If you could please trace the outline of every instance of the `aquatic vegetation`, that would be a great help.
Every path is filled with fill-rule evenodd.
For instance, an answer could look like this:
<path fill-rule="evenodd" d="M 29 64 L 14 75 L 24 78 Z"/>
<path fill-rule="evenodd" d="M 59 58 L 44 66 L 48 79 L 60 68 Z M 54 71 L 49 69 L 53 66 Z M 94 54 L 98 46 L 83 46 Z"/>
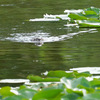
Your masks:
<path fill-rule="evenodd" d="M 91 77 L 93 75 L 88 72 L 84 72 L 80 73 L 76 72 L 78 71 L 70 72 L 69 73 L 61 70 L 56 70 L 58 71 L 49 71 L 44 77 L 51 77 L 51 79 L 47 81 L 50 82 L 49 84 L 41 83 L 30 85 L 32 86 L 26 85 L 22 85 L 18 88 L 13 88 L 8 86 L 0 88 L 0 100 L 99 100 L 100 98 L 100 79 L 98 78 L 93 78 L 92 80 L 88 80 L 87 77 Z M 33 76 L 31 74 L 31 79 L 29 74 L 28 78 L 30 78 L 31 82 L 35 77 L 37 80 L 37 81 L 42 82 L 41 80 L 45 81 L 39 76 Z M 59 82 L 51 82 L 51 81 L 55 81 L 53 80 L 58 81 L 55 79 L 59 79 Z M 45 79 L 47 79 L 48 78 L 43 78 Z M 43 77 L 43 75 L 41 76 Z M 33 79 L 32 77 L 34 77 Z"/>
<path fill-rule="evenodd" d="M 71 79 L 80 77 L 84 76 L 85 77 L 91 76 L 92 75 L 88 72 L 86 72 L 78 73 L 77 71 L 71 72 L 67 72 L 60 70 L 56 71 L 49 71 L 47 75 L 44 76 L 43 74 L 40 78 L 40 76 L 30 75 L 27 77 L 30 81 L 35 82 L 55 82 L 53 81 L 58 82 L 60 81 L 60 78 L 65 77 L 69 79 Z"/>
<path fill-rule="evenodd" d="M 38 46 L 42 46 L 44 43 L 53 42 L 61 41 L 73 38 L 76 35 L 81 33 L 85 33 L 86 31 L 86 33 L 91 31 L 92 33 L 94 32 L 98 32 L 94 30 L 97 30 L 95 29 L 83 29 L 83 31 L 81 31 L 77 28 L 82 27 L 100 27 L 99 12 L 100 9 L 99 8 L 91 7 L 86 9 L 70 10 L 65 10 L 64 12 L 65 14 L 56 15 L 46 14 L 42 17 L 44 18 L 37 18 L 28 20 L 31 21 L 59 21 L 59 23 L 55 22 L 54 23 L 50 22 L 47 26 L 46 24 L 48 23 L 42 22 L 44 23 L 40 22 L 38 24 L 34 23 L 31 23 L 35 26 L 36 25 L 36 30 L 38 25 L 41 24 L 39 27 L 39 31 L 35 30 L 37 31 L 34 32 L 26 33 L 25 32 L 20 34 L 20 32 L 18 33 L 13 33 L 9 35 L 9 36 L 2 39 L 1 40 L 5 41 L 5 40 L 9 41 L 25 43 L 33 43 Z M 68 32 L 64 32 L 65 28 L 67 31 Z M 55 25 L 55 28 L 51 26 L 54 25 Z M 75 28 L 76 28 L 76 30 L 72 30 Z M 46 30 L 49 29 L 51 30 Z M 59 32 L 60 34 L 57 33 Z M 54 29 L 51 29 L 52 28 Z M 55 34 L 57 35 L 54 35 Z"/>
<path fill-rule="evenodd" d="M 77 25 L 80 27 L 100 27 L 100 9 L 99 8 L 92 7 L 84 9 L 72 10 L 66 10 L 63 12 L 68 14 L 54 15 L 49 14 L 51 15 L 46 14 L 45 13 L 44 18 L 43 18 L 38 19 L 40 18 L 33 19 L 28 20 L 30 21 L 55 21 L 66 20 L 67 22 L 74 24 L 72 23 L 77 23 L 74 25 L 78 26 Z"/>

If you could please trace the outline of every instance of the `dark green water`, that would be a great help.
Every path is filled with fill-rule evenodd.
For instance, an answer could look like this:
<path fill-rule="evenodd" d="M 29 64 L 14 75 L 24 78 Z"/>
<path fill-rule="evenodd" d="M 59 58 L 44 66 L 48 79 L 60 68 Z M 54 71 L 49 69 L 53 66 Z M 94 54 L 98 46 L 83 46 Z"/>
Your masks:
<path fill-rule="evenodd" d="M 48 13 L 49 14 L 63 14 L 64 10 L 67 9 L 81 9 L 93 6 L 96 7 L 100 7 L 100 1 L 98 0 L 81 0 L 83 1 L 77 0 L 1 0 L 0 3 L 0 79 L 7 78 L 25 78 L 29 74 L 34 74 L 39 75 L 43 72 L 51 70 L 69 70 L 70 68 L 77 67 L 100 67 L 100 38 L 99 40 L 100 34 L 100 30 L 98 27 L 92 34 L 92 31 L 88 31 L 91 29 L 85 28 L 78 29 L 74 27 L 72 28 L 71 28 L 64 26 L 66 24 L 65 20 L 64 22 L 31 22 L 27 21 L 27 20 L 35 18 L 42 18 L 44 14 Z M 41 46 L 37 46 L 33 43 L 29 41 L 28 40 L 33 37 L 38 37 L 38 36 L 44 39 L 44 44 Z M 73 34 L 76 33 L 75 35 Z"/>

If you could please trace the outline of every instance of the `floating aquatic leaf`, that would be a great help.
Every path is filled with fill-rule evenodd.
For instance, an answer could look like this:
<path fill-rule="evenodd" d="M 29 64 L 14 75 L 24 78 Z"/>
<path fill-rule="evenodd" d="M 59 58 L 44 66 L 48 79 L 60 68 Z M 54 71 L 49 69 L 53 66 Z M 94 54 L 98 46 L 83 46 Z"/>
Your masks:
<path fill-rule="evenodd" d="M 60 78 L 65 77 L 69 79 L 76 78 L 84 76 L 85 77 L 91 76 L 92 75 L 88 72 L 86 72 L 78 73 L 77 71 L 71 72 L 68 73 L 62 70 L 58 70 L 56 71 L 49 71 L 48 74 L 44 77 L 37 76 L 33 75 L 28 75 L 27 79 L 28 78 L 31 82 L 59 82 L 60 80 Z"/>
<path fill-rule="evenodd" d="M 99 14 L 100 8 L 92 7 L 88 8 L 86 8 L 85 11 L 93 11 L 97 13 L 95 14 Z"/>
<path fill-rule="evenodd" d="M 62 90 L 63 89 L 54 89 L 50 88 L 52 89 L 48 88 L 50 89 L 46 89 L 39 92 L 35 94 L 32 100 L 43 100 L 47 99 L 47 100 L 51 99 L 52 100 L 61 94 Z"/>
<path fill-rule="evenodd" d="M 79 77 L 81 78 L 78 78 L 72 81 L 72 88 L 75 88 L 79 86 L 79 85 L 83 85 L 82 86 L 90 88 L 90 84 L 88 80 L 83 77 Z"/>
<path fill-rule="evenodd" d="M 97 79 L 95 78 L 91 81 L 90 82 L 91 87 L 95 88 L 100 87 L 100 79 Z"/>
<path fill-rule="evenodd" d="M 85 14 L 83 15 L 96 15 L 98 14 L 94 11 L 90 11 L 92 10 L 88 11 L 90 10 L 86 11 L 84 11 Z"/>
<path fill-rule="evenodd" d="M 85 15 L 84 13 L 85 17 L 90 18 L 94 18 L 99 19 L 99 16 L 96 12 L 92 11 L 84 11 Z"/>
<path fill-rule="evenodd" d="M 57 89 L 61 89 L 63 91 L 65 87 L 66 86 L 62 83 L 57 83 L 59 84 L 56 83 L 54 84 L 49 84 L 48 87 L 43 88 L 42 90 L 46 90 Z"/>
<path fill-rule="evenodd" d="M 72 93 L 76 94 L 81 97 L 83 96 L 83 92 L 82 91 L 69 89 L 67 87 L 67 93 L 71 94 Z"/>
<path fill-rule="evenodd" d="M 86 89 L 91 87 L 89 81 L 83 77 L 78 78 L 73 80 L 69 79 L 68 79 L 64 77 L 64 78 L 61 79 L 61 82 L 65 84 L 67 88 L 72 89 L 77 88 L 81 89 L 82 87 Z"/>
<path fill-rule="evenodd" d="M 19 95 L 14 95 L 16 96 L 9 96 L 6 98 L 2 100 L 28 100 L 30 99 L 23 98 L 23 97 Z"/>
<path fill-rule="evenodd" d="M 25 98 L 29 99 L 33 97 L 35 93 L 36 94 L 38 92 L 32 89 L 24 88 L 26 89 L 22 89 L 18 91 L 23 98 Z"/>
<path fill-rule="evenodd" d="M 21 85 L 19 88 L 19 90 L 24 89 L 27 87 L 25 85 Z"/>
<path fill-rule="evenodd" d="M 100 20 L 91 19 L 89 20 L 85 20 L 77 21 L 77 23 L 78 23 L 80 27 L 100 27 Z"/>
<path fill-rule="evenodd" d="M 58 78 L 66 77 L 71 78 L 72 77 L 73 79 L 73 76 L 74 78 L 73 73 L 65 73 L 67 72 L 60 70 L 56 70 L 58 71 L 49 71 L 47 75 L 49 77 L 60 77 Z"/>
<path fill-rule="evenodd" d="M 97 28 L 95 27 L 99 28 L 100 27 L 100 23 L 79 23 L 79 27 L 81 27 L 85 28 L 83 27 L 88 28 Z"/>
<path fill-rule="evenodd" d="M 79 73 L 76 71 L 67 73 L 67 72 L 60 70 L 56 70 L 58 71 L 49 71 L 47 75 L 49 77 L 57 77 L 62 78 L 63 77 L 72 78 L 76 78 L 84 76 L 85 77 L 91 76 L 92 75 L 88 72 L 85 72 Z"/>
<path fill-rule="evenodd" d="M 69 93 L 71 94 L 67 94 L 63 96 L 61 100 L 75 100 L 79 97 L 80 97 L 78 94 L 74 93 Z"/>
<path fill-rule="evenodd" d="M 37 81 L 41 82 L 42 80 L 43 79 L 39 76 L 32 75 L 28 75 L 27 79 L 28 78 L 30 81 L 39 82 Z"/>
<path fill-rule="evenodd" d="M 94 19 L 94 22 L 92 23 L 86 23 L 88 22 L 84 23 L 80 23 L 78 22 L 79 27 L 89 27 L 87 28 L 94 27 L 100 27 L 100 25 L 96 23 L 95 20 L 99 20 L 100 20 L 100 8 L 91 7 L 89 8 L 74 10 L 65 10 L 64 12 L 68 14 L 53 15 L 49 14 L 51 15 L 46 14 L 45 13 L 44 18 L 37 19 L 39 18 L 33 19 L 28 20 L 31 21 L 55 21 L 66 20 L 70 23 L 72 24 L 80 20 L 81 21 L 86 20 L 87 21 L 92 19 L 93 21 Z M 67 24 L 66 26 L 68 26 Z"/>
<path fill-rule="evenodd" d="M 69 14 L 68 18 L 69 16 L 71 19 L 78 20 L 87 20 L 87 17 L 83 16 L 81 16 L 78 14 L 71 14 L 73 13 Z"/>
<path fill-rule="evenodd" d="M 82 100 L 100 100 L 100 93 L 96 92 L 94 93 L 88 94 L 85 96 L 84 96 Z"/>
<path fill-rule="evenodd" d="M 74 71 L 73 74 L 74 74 L 76 78 L 83 77 L 87 77 L 92 76 L 89 71 L 86 71 L 79 73 L 76 71 Z"/>
<path fill-rule="evenodd" d="M 30 74 L 27 78 L 32 82 L 59 82 L 60 80 L 60 78 L 43 78 L 39 76 L 31 75 Z"/>
<path fill-rule="evenodd" d="M 11 87 L 7 86 L 6 87 L 2 87 L 0 90 L 0 94 L 4 97 L 16 95 L 10 91 L 11 89 Z"/>

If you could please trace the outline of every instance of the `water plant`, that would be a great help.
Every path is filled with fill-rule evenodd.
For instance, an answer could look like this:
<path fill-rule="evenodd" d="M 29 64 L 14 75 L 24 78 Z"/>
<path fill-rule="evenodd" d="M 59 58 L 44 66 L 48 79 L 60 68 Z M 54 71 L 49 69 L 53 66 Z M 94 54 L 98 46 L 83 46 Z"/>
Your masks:
<path fill-rule="evenodd" d="M 60 78 L 65 77 L 69 79 L 71 79 L 81 77 L 88 77 L 92 75 L 88 72 L 85 72 L 79 73 L 76 71 L 70 72 L 66 72 L 61 70 L 58 70 L 54 71 L 49 71 L 47 75 L 44 76 L 43 74 L 40 78 L 40 76 L 32 75 L 28 75 L 27 79 L 28 78 L 31 82 L 59 82 L 60 80 Z"/>
<path fill-rule="evenodd" d="M 49 14 L 51 15 L 46 14 L 45 13 L 44 18 L 36 19 L 38 18 L 34 19 L 30 19 L 29 21 L 59 21 L 63 20 L 67 21 L 67 24 L 69 24 L 69 23 L 74 25 L 73 23 L 77 23 L 75 25 L 76 25 L 80 27 L 89 27 L 87 28 L 94 27 L 100 27 L 100 8 L 92 7 L 88 8 L 75 10 L 66 10 L 63 12 L 67 14 L 55 15 L 53 15 Z"/>
<path fill-rule="evenodd" d="M 82 12 L 75 14 L 71 14 L 73 13 L 69 14 L 69 16 L 70 18 L 76 21 L 76 22 L 79 26 L 80 27 L 100 27 L 100 9 L 99 8 L 91 7 L 86 9 L 85 8 Z"/>
<path fill-rule="evenodd" d="M 31 81 L 33 83 L 32 81 L 34 81 L 32 77 L 33 77 L 37 78 L 38 84 L 34 84 L 30 86 L 28 85 L 22 85 L 18 88 L 14 88 L 7 86 L 1 88 L 0 91 L 0 100 L 99 100 L 100 98 L 100 79 L 98 78 L 93 78 L 90 80 L 87 78 L 93 76 L 88 72 L 79 73 L 76 71 L 72 72 L 68 72 L 70 73 L 60 70 L 56 70 L 58 71 L 49 71 L 46 76 L 41 75 L 41 76 L 42 77 L 38 76 L 34 77 L 36 76 L 29 75 L 28 77 Z M 45 81 L 40 79 L 42 78 L 45 77 L 44 79 L 50 77 L 52 78 L 47 82 L 51 82 L 47 84 L 43 83 L 40 82 Z M 55 78 L 55 81 L 60 81 L 58 82 L 54 82 L 54 80 Z M 39 79 L 38 79 L 38 77 L 41 78 Z M 52 81 L 53 79 L 53 82 L 50 81 Z M 60 80 L 57 80 L 58 79 Z"/>

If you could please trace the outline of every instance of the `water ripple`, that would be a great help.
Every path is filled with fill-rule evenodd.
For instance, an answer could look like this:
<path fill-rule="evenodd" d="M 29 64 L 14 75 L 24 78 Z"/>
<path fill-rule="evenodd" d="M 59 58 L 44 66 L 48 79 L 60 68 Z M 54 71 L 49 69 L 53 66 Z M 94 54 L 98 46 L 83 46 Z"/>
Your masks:
<path fill-rule="evenodd" d="M 92 33 L 97 32 L 96 29 L 88 29 L 88 30 L 76 32 L 74 33 L 70 33 L 62 35 L 55 36 L 51 36 L 50 33 L 44 33 L 46 32 L 42 33 L 44 32 L 36 33 L 38 32 L 28 33 L 14 33 L 9 35 L 11 36 L 4 39 L 2 40 L 9 40 L 15 42 L 20 42 L 31 43 L 35 43 L 35 45 L 40 46 L 41 46 L 46 42 L 53 42 L 65 40 L 73 38 L 73 36 L 77 35 L 78 34 L 85 33 L 89 32 L 87 33 Z"/>

